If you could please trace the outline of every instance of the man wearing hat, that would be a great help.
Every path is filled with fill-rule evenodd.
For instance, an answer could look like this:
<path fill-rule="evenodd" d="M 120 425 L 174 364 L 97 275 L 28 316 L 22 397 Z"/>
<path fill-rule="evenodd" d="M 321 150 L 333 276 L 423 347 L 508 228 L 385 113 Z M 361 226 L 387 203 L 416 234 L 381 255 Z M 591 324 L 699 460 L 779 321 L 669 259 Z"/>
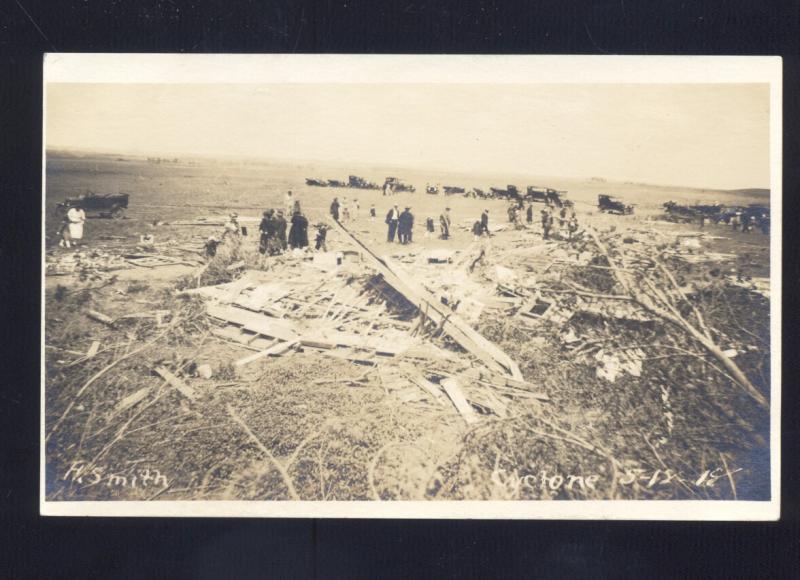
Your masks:
<path fill-rule="evenodd" d="M 413 215 L 410 211 L 411 207 L 405 207 L 404 211 L 399 215 L 398 226 L 399 240 L 401 244 L 406 244 L 411 243 L 412 239 L 413 219 Z"/>
<path fill-rule="evenodd" d="M 386 216 L 385 222 L 388 226 L 387 242 L 394 242 L 395 236 L 397 231 L 400 213 L 397 205 L 394 205 L 389 211 Z"/>

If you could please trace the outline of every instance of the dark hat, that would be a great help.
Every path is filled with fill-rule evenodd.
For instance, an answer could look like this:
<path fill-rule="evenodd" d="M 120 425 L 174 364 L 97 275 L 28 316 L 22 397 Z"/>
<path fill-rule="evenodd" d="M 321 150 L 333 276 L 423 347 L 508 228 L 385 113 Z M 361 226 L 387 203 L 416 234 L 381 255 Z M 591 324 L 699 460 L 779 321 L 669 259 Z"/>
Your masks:
<path fill-rule="evenodd" d="M 410 207 L 405 207 L 405 210 L 409 210 L 412 208 Z"/>

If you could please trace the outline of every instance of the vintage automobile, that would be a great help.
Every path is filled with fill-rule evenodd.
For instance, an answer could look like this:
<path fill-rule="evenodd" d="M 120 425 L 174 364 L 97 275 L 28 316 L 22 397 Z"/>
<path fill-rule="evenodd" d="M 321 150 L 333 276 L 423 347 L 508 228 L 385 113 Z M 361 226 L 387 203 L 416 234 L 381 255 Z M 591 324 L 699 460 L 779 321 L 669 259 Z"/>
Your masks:
<path fill-rule="evenodd" d="M 598 197 L 598 207 L 601 212 L 612 213 L 623 215 L 628 215 L 634 213 L 634 206 L 630 204 L 626 204 L 618 198 L 604 194 L 600 194 Z"/>
<path fill-rule="evenodd" d="M 348 184 L 350 188 L 363 189 L 369 189 L 374 190 L 381 189 L 379 185 L 373 182 L 370 182 L 358 176 L 350 175 L 348 178 Z"/>
<path fill-rule="evenodd" d="M 546 203 L 547 201 L 554 203 L 557 207 L 561 207 L 565 204 L 564 196 L 566 195 L 566 191 L 561 191 L 550 188 L 543 188 L 536 186 L 528 186 L 526 192 L 525 201 Z"/>
<path fill-rule="evenodd" d="M 689 223 L 704 218 L 717 222 L 725 209 L 722 204 L 698 204 L 691 206 L 682 205 L 672 201 L 663 204 L 665 211 L 667 221 L 679 223 Z"/>
<path fill-rule="evenodd" d="M 445 195 L 464 194 L 466 190 L 462 187 L 454 186 L 450 186 L 444 185 L 443 190 Z"/>
<path fill-rule="evenodd" d="M 508 184 L 505 189 L 490 187 L 490 197 L 500 199 L 519 200 L 521 196 L 518 188 L 514 185 Z"/>
<path fill-rule="evenodd" d="M 327 187 L 328 183 L 324 180 L 311 178 L 306 178 L 305 180 L 307 185 L 310 186 L 323 187 Z"/>
<path fill-rule="evenodd" d="M 59 204 L 56 209 L 58 216 L 64 216 L 71 207 L 79 207 L 83 209 L 87 216 L 91 215 L 116 219 L 122 218 L 128 206 L 129 200 L 129 194 L 114 194 L 98 195 L 92 193 L 65 199 L 65 201 Z"/>
<path fill-rule="evenodd" d="M 391 186 L 393 192 L 415 192 L 416 190 L 413 185 L 405 184 L 399 179 L 395 177 L 387 177 L 385 181 L 384 188 L 387 184 Z"/>

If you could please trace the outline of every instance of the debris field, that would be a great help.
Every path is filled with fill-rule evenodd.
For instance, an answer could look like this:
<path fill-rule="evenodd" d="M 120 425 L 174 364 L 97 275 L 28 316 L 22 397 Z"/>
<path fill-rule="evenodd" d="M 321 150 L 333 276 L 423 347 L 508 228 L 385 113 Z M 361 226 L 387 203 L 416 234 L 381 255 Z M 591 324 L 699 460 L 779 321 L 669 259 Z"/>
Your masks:
<path fill-rule="evenodd" d="M 381 256 L 353 227 L 330 220 L 329 252 L 296 251 L 265 258 L 248 237 L 224 244 L 214 258 L 203 257 L 202 234 L 164 243 L 143 236 L 137 245 L 113 238 L 71 253 L 48 253 L 45 331 L 45 397 L 46 491 L 48 500 L 128 500 L 655 499 L 763 499 L 769 495 L 769 278 L 743 276 L 737 253 L 710 251 L 711 234 L 674 232 L 657 227 L 618 229 L 595 224 L 588 215 L 573 239 L 543 239 L 539 227 L 495 228 L 494 234 L 452 251 L 409 246 Z M 172 222 L 191 231 L 223 223 L 207 218 Z M 156 283 L 137 281 L 136 272 L 173 272 Z"/>

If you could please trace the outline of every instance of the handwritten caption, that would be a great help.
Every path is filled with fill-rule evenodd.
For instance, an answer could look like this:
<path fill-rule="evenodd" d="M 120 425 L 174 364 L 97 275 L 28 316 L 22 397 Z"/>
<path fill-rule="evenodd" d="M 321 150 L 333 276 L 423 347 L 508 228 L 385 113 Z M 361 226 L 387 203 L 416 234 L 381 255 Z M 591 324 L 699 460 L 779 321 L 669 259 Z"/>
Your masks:
<path fill-rule="evenodd" d="M 148 467 L 135 469 L 129 472 L 121 473 L 109 471 L 105 466 L 91 466 L 83 461 L 74 462 L 63 476 L 63 480 L 88 486 L 103 485 L 110 487 L 136 488 L 159 487 L 168 487 L 169 483 L 167 476 L 158 469 Z"/>
<path fill-rule="evenodd" d="M 569 491 L 595 491 L 602 476 L 599 474 L 579 475 L 552 473 L 542 470 L 534 474 L 530 473 L 522 475 L 515 471 L 510 473 L 502 469 L 494 472 L 492 478 L 497 484 L 534 490 L 557 492 L 562 489 Z M 681 473 L 668 469 L 647 470 L 638 468 L 625 470 L 618 478 L 617 483 L 623 486 L 632 486 L 637 484 L 647 489 L 677 483 L 698 488 L 713 488 L 722 479 L 729 481 L 742 469 L 725 469 L 721 467 L 707 469 L 697 476 L 689 479 Z"/>

